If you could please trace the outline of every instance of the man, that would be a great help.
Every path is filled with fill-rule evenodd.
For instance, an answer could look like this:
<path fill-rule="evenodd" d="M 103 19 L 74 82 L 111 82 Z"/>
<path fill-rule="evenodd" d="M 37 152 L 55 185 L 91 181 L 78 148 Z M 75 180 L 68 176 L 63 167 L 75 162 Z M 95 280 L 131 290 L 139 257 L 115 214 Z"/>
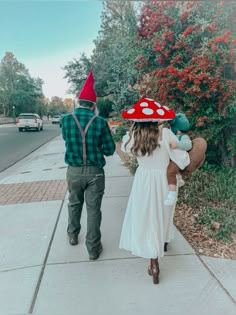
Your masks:
<path fill-rule="evenodd" d="M 62 135 L 66 146 L 65 161 L 68 165 L 67 174 L 67 180 L 69 195 L 68 214 L 69 214 L 67 231 L 70 245 L 77 245 L 81 226 L 80 222 L 83 204 L 85 199 L 87 211 L 87 224 L 86 245 L 89 255 L 90 260 L 97 260 L 102 251 L 101 234 L 100 228 L 101 224 L 101 204 L 105 187 L 105 177 L 103 168 L 106 163 L 104 156 L 114 155 L 115 147 L 108 124 L 102 117 L 96 116 L 94 112 L 96 108 L 96 94 L 93 87 L 94 81 L 92 71 L 91 71 L 79 95 L 79 107 L 75 109 L 74 113 L 64 116 L 62 120 Z"/>

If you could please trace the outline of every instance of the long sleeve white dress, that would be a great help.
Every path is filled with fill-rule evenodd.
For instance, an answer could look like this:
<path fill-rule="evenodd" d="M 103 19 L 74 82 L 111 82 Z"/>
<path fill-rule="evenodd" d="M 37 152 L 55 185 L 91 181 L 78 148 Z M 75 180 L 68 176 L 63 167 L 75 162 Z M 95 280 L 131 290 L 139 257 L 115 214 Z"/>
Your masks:
<path fill-rule="evenodd" d="M 168 128 L 162 128 L 162 134 L 159 140 L 160 147 L 157 147 L 151 156 L 137 157 L 139 166 L 135 175 L 123 223 L 119 247 L 126 250 L 131 251 L 134 255 L 150 259 L 164 256 L 164 243 L 170 241 L 173 237 L 173 219 L 175 206 L 165 206 L 164 203 L 168 193 L 168 186 L 166 173 L 170 159 L 176 163 L 183 170 L 190 162 L 188 152 L 176 149 L 174 150 L 170 149 L 169 142 L 177 138 Z M 124 145 L 130 137 L 127 135 L 123 137 L 122 149 L 129 153 L 132 146 L 132 139 L 125 150 Z"/>

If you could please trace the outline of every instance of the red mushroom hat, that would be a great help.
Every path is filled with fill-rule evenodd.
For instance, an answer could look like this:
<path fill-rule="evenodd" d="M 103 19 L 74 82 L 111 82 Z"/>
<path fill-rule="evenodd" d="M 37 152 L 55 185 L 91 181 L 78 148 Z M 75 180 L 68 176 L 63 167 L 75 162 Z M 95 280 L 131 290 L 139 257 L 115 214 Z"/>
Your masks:
<path fill-rule="evenodd" d="M 175 118 L 175 114 L 173 110 L 169 109 L 167 106 L 163 106 L 159 103 L 152 99 L 148 98 L 143 98 L 140 100 L 129 109 L 123 111 L 121 116 L 125 119 L 131 120 L 136 122 L 161 121 L 171 120 Z"/>

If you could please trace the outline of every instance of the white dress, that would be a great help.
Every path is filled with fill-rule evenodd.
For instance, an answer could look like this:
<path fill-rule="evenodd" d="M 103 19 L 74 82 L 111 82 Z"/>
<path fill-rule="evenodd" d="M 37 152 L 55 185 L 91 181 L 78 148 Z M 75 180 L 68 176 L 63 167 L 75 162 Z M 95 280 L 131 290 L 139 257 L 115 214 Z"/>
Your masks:
<path fill-rule="evenodd" d="M 175 206 L 165 206 L 164 203 L 168 193 L 168 186 L 166 173 L 170 158 L 182 169 L 186 167 L 189 163 L 189 156 L 187 152 L 176 149 L 174 150 L 170 149 L 169 143 L 172 139 L 176 141 L 176 137 L 168 128 L 162 128 L 162 139 L 159 139 L 160 146 L 155 150 L 151 156 L 137 157 L 139 166 L 136 172 L 126 211 L 121 233 L 120 244 L 120 248 L 130 251 L 135 255 L 145 258 L 154 258 L 164 256 L 164 243 L 170 241 L 173 237 L 173 219 Z M 123 137 L 122 149 L 129 153 L 132 145 L 132 140 L 125 150 L 124 145 L 130 137 L 127 135 Z"/>

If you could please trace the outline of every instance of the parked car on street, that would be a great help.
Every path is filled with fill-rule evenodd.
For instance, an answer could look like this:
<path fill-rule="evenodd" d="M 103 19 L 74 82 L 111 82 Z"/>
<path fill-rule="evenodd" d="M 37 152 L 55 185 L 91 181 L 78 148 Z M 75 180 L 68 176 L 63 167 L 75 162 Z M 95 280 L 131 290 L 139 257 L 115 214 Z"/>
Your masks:
<path fill-rule="evenodd" d="M 19 131 L 20 132 L 24 130 L 27 130 L 34 129 L 38 131 L 43 130 L 43 122 L 39 115 L 35 113 L 21 113 L 19 116 L 19 118 L 17 124 Z"/>
<path fill-rule="evenodd" d="M 61 116 L 62 115 L 54 115 L 52 118 L 52 124 L 60 124 Z"/>

